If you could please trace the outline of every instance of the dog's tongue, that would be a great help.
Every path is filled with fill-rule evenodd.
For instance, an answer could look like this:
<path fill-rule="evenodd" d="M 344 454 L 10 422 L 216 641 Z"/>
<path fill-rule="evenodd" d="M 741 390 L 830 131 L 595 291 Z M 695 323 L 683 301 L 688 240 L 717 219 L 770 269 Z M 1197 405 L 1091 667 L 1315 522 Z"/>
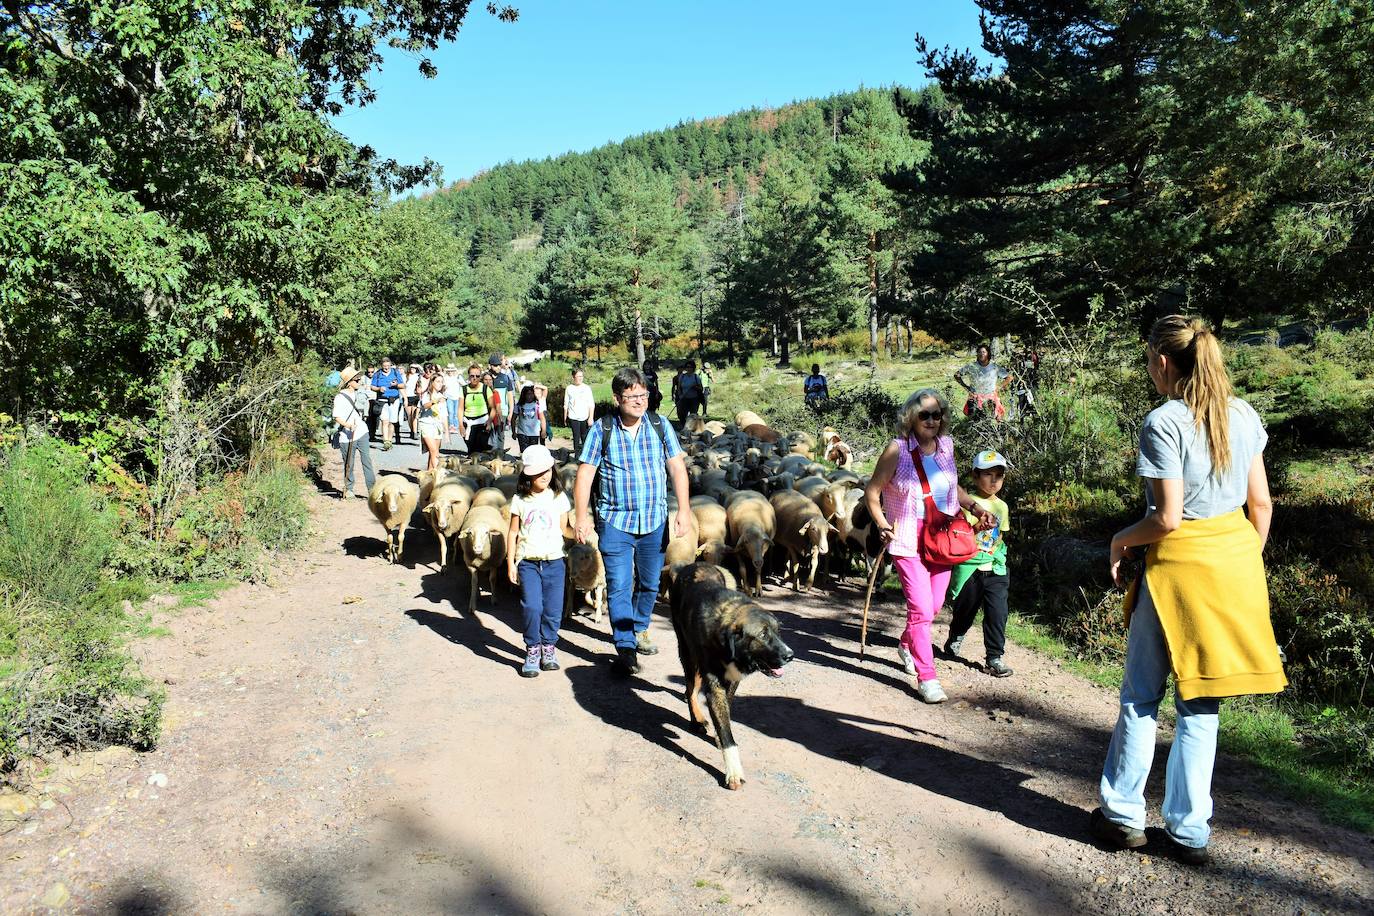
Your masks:
<path fill-rule="evenodd" d="M 773 678 L 777 678 L 781 677 L 783 673 L 781 668 L 774 668 L 772 669 L 765 669 L 764 673 L 768 676 Z"/>

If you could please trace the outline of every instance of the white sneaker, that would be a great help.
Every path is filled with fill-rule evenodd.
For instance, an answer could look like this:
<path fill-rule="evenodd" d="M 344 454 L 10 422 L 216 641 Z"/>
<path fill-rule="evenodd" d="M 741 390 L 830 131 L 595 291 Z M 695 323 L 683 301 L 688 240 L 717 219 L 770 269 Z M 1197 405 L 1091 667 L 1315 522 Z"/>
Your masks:
<path fill-rule="evenodd" d="M 944 703 L 948 698 L 936 678 L 919 682 L 917 689 L 917 696 L 924 702 L 930 704 Z"/>
<path fill-rule="evenodd" d="M 904 645 L 899 644 L 898 649 L 898 656 L 901 663 L 906 674 L 913 677 L 916 673 L 914 658 Z"/>

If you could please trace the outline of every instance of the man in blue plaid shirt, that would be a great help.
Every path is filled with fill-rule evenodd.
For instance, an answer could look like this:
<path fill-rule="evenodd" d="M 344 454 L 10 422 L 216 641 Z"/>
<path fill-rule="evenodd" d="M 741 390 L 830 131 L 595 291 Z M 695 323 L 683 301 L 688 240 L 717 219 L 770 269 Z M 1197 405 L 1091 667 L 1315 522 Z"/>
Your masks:
<path fill-rule="evenodd" d="M 615 670 L 626 675 L 639 671 L 638 656 L 657 653 L 648 632 L 669 537 L 666 492 L 670 476 L 678 506 L 672 533 L 681 537 L 693 525 L 684 455 L 673 429 L 665 418 L 648 412 L 648 388 L 644 375 L 635 366 L 619 369 L 611 383 L 618 410 L 610 419 L 610 441 L 605 440 L 605 419 L 592 424 L 582 448 L 575 486 L 576 532 L 579 543 L 589 541 L 593 527 L 590 515 L 593 480 L 600 473 L 595 528 L 606 571 L 609 613 L 617 655 Z"/>

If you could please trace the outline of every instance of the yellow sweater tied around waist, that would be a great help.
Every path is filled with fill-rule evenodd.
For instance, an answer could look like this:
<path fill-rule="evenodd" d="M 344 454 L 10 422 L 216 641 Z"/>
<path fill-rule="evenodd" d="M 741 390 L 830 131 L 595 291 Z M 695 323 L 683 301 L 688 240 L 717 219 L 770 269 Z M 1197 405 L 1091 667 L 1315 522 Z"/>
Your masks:
<path fill-rule="evenodd" d="M 1184 700 L 1276 693 L 1287 685 L 1273 632 L 1259 536 L 1240 508 L 1228 514 L 1207 519 L 1184 520 L 1180 527 L 1148 548 L 1144 574 L 1167 644 L 1178 695 Z M 1134 584 L 1126 594 L 1125 609 L 1128 623 L 1138 592 Z"/>

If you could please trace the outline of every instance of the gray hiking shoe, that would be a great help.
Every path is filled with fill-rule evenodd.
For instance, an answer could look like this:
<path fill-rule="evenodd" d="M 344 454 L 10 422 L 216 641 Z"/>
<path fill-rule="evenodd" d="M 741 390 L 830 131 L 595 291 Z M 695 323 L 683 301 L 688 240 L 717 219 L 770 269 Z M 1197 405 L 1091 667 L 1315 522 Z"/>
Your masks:
<path fill-rule="evenodd" d="M 963 644 L 964 637 L 960 637 L 948 639 L 943 648 L 944 654 L 948 657 L 959 657 L 960 652 Z"/>
<path fill-rule="evenodd" d="M 985 667 L 988 673 L 995 677 L 1001 678 L 1010 676 L 1015 672 L 1006 664 L 1001 657 L 997 657 L 987 660 Z"/>
<path fill-rule="evenodd" d="M 556 651 L 554 645 L 543 645 L 542 649 L 540 665 L 540 669 L 544 671 L 553 671 L 560 670 L 560 666 L 557 660 Z"/>
<path fill-rule="evenodd" d="M 540 646 L 532 646 L 527 648 L 527 656 L 520 670 L 521 677 L 532 678 L 538 676 L 540 671 L 542 654 Z"/>
<path fill-rule="evenodd" d="M 937 678 L 919 682 L 916 693 L 920 700 L 928 704 L 936 704 L 944 702 L 948 699 Z"/>
<path fill-rule="evenodd" d="M 636 651 L 641 655 L 650 656 L 656 654 L 659 650 L 652 642 L 647 630 L 636 633 Z"/>
<path fill-rule="evenodd" d="M 1097 808 L 1092 813 L 1090 820 L 1090 828 L 1094 837 L 1105 844 L 1124 849 L 1138 848 L 1147 844 L 1147 838 L 1143 830 L 1115 823 L 1107 819 L 1101 808 Z"/>

